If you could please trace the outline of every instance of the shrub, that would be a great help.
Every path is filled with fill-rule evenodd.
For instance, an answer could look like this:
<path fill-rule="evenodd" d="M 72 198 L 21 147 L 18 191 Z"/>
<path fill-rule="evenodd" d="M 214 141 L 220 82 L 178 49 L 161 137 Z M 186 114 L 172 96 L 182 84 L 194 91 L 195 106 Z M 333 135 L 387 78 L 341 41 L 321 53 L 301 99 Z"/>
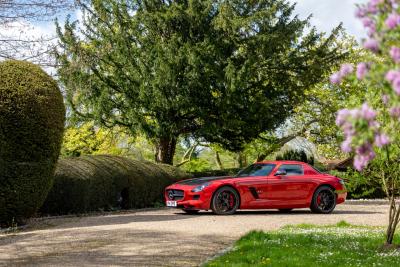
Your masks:
<path fill-rule="evenodd" d="M 2 61 L 0 65 L 0 225 L 5 225 L 13 221 L 20 223 L 25 219 L 33 215 L 42 204 L 51 187 L 55 166 L 59 155 L 65 119 L 65 109 L 62 96 L 56 82 L 36 65 L 27 62 L 17 61 Z"/>
<path fill-rule="evenodd" d="M 232 176 L 237 174 L 241 169 L 239 168 L 230 168 L 232 169 L 216 170 L 212 170 L 197 172 L 191 172 L 192 176 L 196 178 L 199 177 L 205 177 L 224 176 Z"/>
<path fill-rule="evenodd" d="M 134 160 L 127 158 L 118 156 L 96 155 L 90 155 L 76 158 L 68 158 L 60 159 L 57 166 L 54 185 L 41 209 L 42 213 L 54 214 L 84 213 L 89 211 L 110 210 L 120 208 L 128 209 L 150 207 L 159 202 L 163 201 L 163 192 L 165 187 L 174 182 L 185 178 L 189 178 L 189 175 L 172 166 Z"/>
<path fill-rule="evenodd" d="M 306 152 L 303 150 L 287 150 L 282 154 L 277 156 L 276 159 L 277 160 L 292 160 L 299 161 L 307 163 L 311 165 L 314 165 L 314 157 L 312 156 L 307 156 Z"/>
<path fill-rule="evenodd" d="M 350 199 L 379 199 L 387 197 L 384 191 L 383 192 L 381 181 L 377 179 L 370 179 L 370 172 L 373 166 L 369 166 L 369 168 L 365 171 L 369 171 L 369 173 L 364 171 L 365 172 L 360 172 L 356 170 L 350 168 L 344 172 L 333 170 L 329 172 L 336 176 L 344 179 L 348 193 L 347 198 Z"/>

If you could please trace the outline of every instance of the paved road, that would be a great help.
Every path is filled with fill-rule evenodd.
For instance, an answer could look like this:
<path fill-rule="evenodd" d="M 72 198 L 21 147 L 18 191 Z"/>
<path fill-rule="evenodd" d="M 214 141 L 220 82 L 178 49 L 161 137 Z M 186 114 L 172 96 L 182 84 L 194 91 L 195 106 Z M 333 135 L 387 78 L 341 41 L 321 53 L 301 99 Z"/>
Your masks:
<path fill-rule="evenodd" d="M 195 216 L 184 214 L 178 210 L 165 209 L 149 211 L 143 211 L 103 216 L 97 216 L 76 218 L 50 219 L 43 221 L 37 225 L 35 230 L 28 230 L 15 234 L 0 234 L 0 266 L 150 266 L 197 266 L 205 260 L 233 243 L 237 238 L 251 230 L 266 230 L 277 229 L 286 224 L 310 223 L 319 224 L 332 224 L 343 220 L 354 224 L 377 225 L 385 225 L 387 221 L 387 205 L 339 205 L 333 214 L 327 215 L 312 214 L 309 210 L 296 210 L 289 214 L 282 214 L 277 211 L 241 211 L 232 216 L 216 216 L 208 212 L 201 213 Z"/>

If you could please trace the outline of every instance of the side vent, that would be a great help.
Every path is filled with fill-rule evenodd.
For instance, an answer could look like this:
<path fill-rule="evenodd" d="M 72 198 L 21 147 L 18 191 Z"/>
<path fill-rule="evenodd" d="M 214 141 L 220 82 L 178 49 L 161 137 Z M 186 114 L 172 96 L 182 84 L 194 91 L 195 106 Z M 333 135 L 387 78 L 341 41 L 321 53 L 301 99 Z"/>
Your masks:
<path fill-rule="evenodd" d="M 249 187 L 249 189 L 251 193 L 255 199 L 259 199 L 259 196 L 255 188 L 253 187 Z"/>

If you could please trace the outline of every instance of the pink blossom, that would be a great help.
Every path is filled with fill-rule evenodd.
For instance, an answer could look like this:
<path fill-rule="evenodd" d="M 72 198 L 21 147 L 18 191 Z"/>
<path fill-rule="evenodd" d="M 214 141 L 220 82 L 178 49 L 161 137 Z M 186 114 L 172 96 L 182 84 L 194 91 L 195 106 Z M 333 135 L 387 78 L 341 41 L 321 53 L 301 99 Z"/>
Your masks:
<path fill-rule="evenodd" d="M 368 122 L 368 127 L 372 129 L 376 128 L 374 129 L 376 129 L 380 127 L 380 125 L 377 121 L 373 120 Z"/>
<path fill-rule="evenodd" d="M 356 133 L 356 131 L 352 124 L 349 122 L 345 123 L 342 127 L 343 131 L 346 137 L 347 135 L 347 137 L 354 136 Z"/>
<path fill-rule="evenodd" d="M 355 15 L 358 18 L 362 18 L 366 16 L 367 15 L 367 11 L 366 9 L 362 7 L 358 7 L 356 10 Z"/>
<path fill-rule="evenodd" d="M 370 27 L 370 26 L 375 24 L 373 19 L 372 19 L 368 17 L 363 17 L 365 18 L 361 18 L 363 19 L 361 20 L 364 27 Z"/>
<path fill-rule="evenodd" d="M 400 21 L 400 16 L 398 14 L 394 13 L 393 13 L 389 15 L 385 21 L 385 25 L 390 29 L 393 29 L 399 25 Z"/>
<path fill-rule="evenodd" d="M 368 72 L 368 65 L 366 63 L 362 62 L 357 65 L 357 68 L 356 75 L 359 80 L 362 80 Z"/>
<path fill-rule="evenodd" d="M 389 0 L 390 3 L 392 8 L 395 9 L 397 9 L 398 6 L 397 1 L 399 0 Z"/>
<path fill-rule="evenodd" d="M 372 144 L 368 142 L 365 143 L 357 148 L 356 151 L 356 155 L 354 159 L 354 167 L 359 171 L 360 171 L 368 165 L 369 161 L 370 161 L 375 158 L 375 153 L 373 150 Z"/>
<path fill-rule="evenodd" d="M 368 154 L 372 149 L 372 145 L 369 143 L 367 142 L 357 148 L 356 151 L 356 153 L 361 154 Z"/>
<path fill-rule="evenodd" d="M 390 141 L 389 137 L 385 134 L 381 133 L 382 134 L 377 134 L 375 135 L 375 139 L 374 141 L 376 146 L 381 148 L 382 147 L 389 144 L 390 142 Z"/>
<path fill-rule="evenodd" d="M 375 158 L 375 154 L 372 152 L 370 156 L 364 155 L 359 155 L 357 154 L 354 158 L 354 162 L 353 164 L 356 170 L 361 171 L 368 165 L 369 161 Z"/>
<path fill-rule="evenodd" d="M 369 37 L 373 37 L 376 32 L 376 25 L 374 24 L 370 26 L 367 28 L 367 34 Z"/>
<path fill-rule="evenodd" d="M 350 153 L 352 151 L 352 147 L 351 145 L 352 141 L 351 137 L 349 138 L 348 138 L 343 142 L 342 142 L 341 146 L 341 150 L 346 153 Z"/>
<path fill-rule="evenodd" d="M 350 114 L 350 111 L 347 109 L 341 109 L 340 111 L 339 109 L 336 119 L 336 124 L 337 126 L 341 126 L 346 122 L 347 118 Z"/>
<path fill-rule="evenodd" d="M 373 120 L 375 119 L 377 114 L 376 113 L 373 109 L 369 107 L 367 103 L 364 103 L 361 108 L 361 113 L 360 111 L 362 118 L 363 118 L 369 121 L 369 120 Z"/>
<path fill-rule="evenodd" d="M 383 94 L 385 95 L 382 95 L 382 101 L 385 106 L 387 105 L 390 99 L 390 98 L 387 94 Z"/>
<path fill-rule="evenodd" d="M 372 38 L 367 40 L 366 40 L 363 45 L 364 45 L 364 49 L 365 48 L 372 51 L 373 52 L 377 53 L 379 50 L 379 44 L 377 40 Z"/>
<path fill-rule="evenodd" d="M 341 77 L 343 78 L 345 76 L 353 72 L 354 68 L 352 64 L 351 64 L 345 63 L 347 64 L 342 64 L 339 72 Z"/>
<path fill-rule="evenodd" d="M 385 76 L 385 79 L 390 82 L 392 82 L 397 78 L 400 76 L 400 71 L 395 70 L 391 70 L 387 72 Z"/>
<path fill-rule="evenodd" d="M 400 107 L 398 106 L 394 106 L 396 107 L 392 107 L 389 112 L 391 116 L 396 118 L 400 118 Z"/>
<path fill-rule="evenodd" d="M 339 72 L 335 73 L 330 76 L 330 82 L 333 84 L 340 84 L 341 82 L 342 77 L 341 76 Z"/>
<path fill-rule="evenodd" d="M 371 14 L 376 14 L 378 11 L 377 3 L 376 5 L 374 2 L 370 2 L 367 6 L 367 12 Z"/>
<path fill-rule="evenodd" d="M 361 110 L 357 109 L 354 109 L 350 110 L 350 113 L 353 118 L 358 119 L 356 118 L 360 118 L 362 117 Z"/>
<path fill-rule="evenodd" d="M 390 50 L 390 55 L 395 63 L 399 63 L 400 61 L 400 48 L 398 47 L 392 46 Z"/>
<path fill-rule="evenodd" d="M 393 89 L 397 95 L 400 95 L 400 77 L 398 77 L 393 81 L 392 85 L 393 87 Z"/>
<path fill-rule="evenodd" d="M 377 6 L 381 3 L 385 2 L 383 1 L 385 0 L 370 0 L 370 5 Z"/>

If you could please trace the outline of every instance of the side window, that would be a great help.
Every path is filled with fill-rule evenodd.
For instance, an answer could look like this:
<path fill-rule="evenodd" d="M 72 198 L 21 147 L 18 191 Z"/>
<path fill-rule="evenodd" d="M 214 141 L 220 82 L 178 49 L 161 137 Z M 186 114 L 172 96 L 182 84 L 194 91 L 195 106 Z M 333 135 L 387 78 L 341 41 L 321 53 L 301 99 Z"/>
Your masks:
<path fill-rule="evenodd" d="M 278 170 L 279 171 L 286 171 L 286 175 L 288 176 L 295 175 L 302 175 L 304 174 L 302 165 L 296 164 L 284 164 L 286 165 L 281 165 Z"/>

